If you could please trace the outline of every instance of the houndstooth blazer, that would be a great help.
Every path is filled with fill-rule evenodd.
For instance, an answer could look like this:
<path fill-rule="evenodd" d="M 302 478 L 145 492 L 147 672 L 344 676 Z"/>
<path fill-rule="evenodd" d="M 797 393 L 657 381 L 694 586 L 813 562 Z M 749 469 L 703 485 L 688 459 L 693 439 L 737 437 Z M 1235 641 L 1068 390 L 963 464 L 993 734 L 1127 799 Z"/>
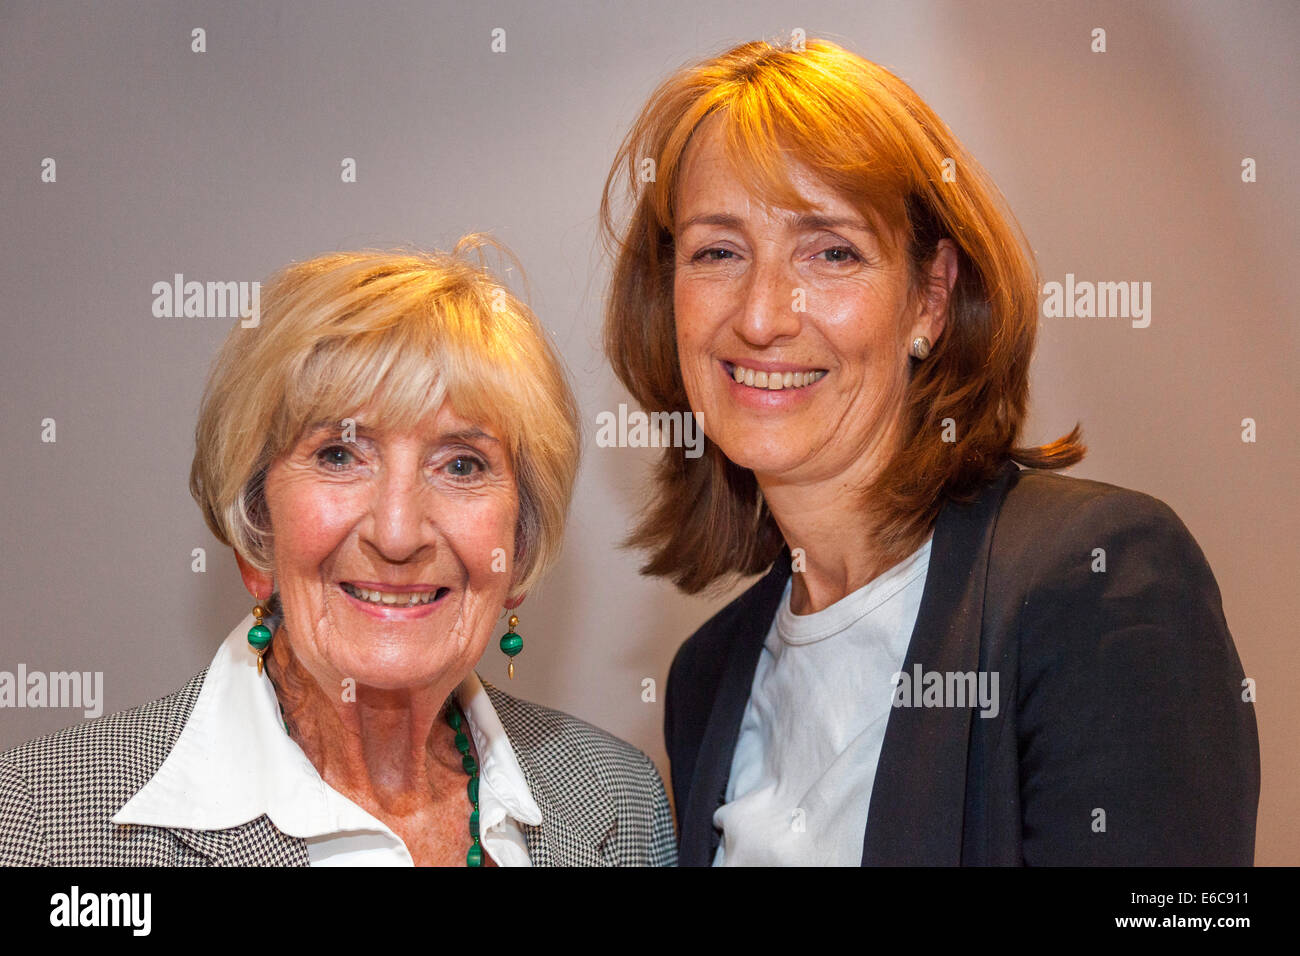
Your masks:
<path fill-rule="evenodd" d="M 219 831 L 112 824 L 110 818 L 153 776 L 176 742 L 192 710 L 207 672 L 206 668 L 177 692 L 133 709 L 95 719 L 37 739 L 0 755 L 0 865 L 121 866 L 308 866 L 306 841 L 285 835 L 264 815 L 243 825 Z M 484 683 L 543 818 L 540 826 L 521 825 L 533 866 L 675 865 L 676 843 L 671 810 L 657 769 L 641 751 L 567 714 L 519 700 Z"/>

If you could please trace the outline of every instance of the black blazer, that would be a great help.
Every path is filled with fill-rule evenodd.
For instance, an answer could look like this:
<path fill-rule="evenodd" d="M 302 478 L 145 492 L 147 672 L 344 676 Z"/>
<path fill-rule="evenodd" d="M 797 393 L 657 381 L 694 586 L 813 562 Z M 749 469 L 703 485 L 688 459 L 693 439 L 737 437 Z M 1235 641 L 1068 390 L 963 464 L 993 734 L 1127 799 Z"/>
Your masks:
<path fill-rule="evenodd" d="M 971 504 L 945 504 L 936 522 L 927 579 L 903 671 L 998 671 L 1000 699 L 996 718 L 969 708 L 896 707 L 889 716 L 871 796 L 862 865 L 1131 865 L 1252 864 L 1259 783 L 1257 723 L 1213 575 L 1193 537 L 1169 507 L 1150 496 L 1101 483 L 1021 469 L 1009 462 Z M 711 818 L 723 800 L 739 731 L 762 646 L 791 572 L 788 549 L 765 576 L 698 630 L 679 650 L 671 668 L 665 702 L 665 729 L 679 829 L 681 865 L 709 865 L 720 840 Z M 1094 570 L 1096 548 L 1104 549 L 1105 571 Z M 816 719 L 816 701 L 808 701 L 809 719 Z"/>

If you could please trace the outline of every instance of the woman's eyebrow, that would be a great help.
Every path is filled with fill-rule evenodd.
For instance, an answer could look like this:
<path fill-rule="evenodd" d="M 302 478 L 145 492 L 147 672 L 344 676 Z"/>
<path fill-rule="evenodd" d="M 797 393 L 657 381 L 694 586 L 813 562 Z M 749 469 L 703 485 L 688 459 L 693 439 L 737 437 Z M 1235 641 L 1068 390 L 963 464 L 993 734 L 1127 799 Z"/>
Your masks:
<path fill-rule="evenodd" d="M 857 217 L 841 217 L 810 213 L 792 214 L 786 219 L 791 227 L 800 230 L 829 229 L 848 227 L 875 235 L 869 223 Z M 737 216 L 725 213 L 703 213 L 688 218 L 681 225 L 682 230 L 695 225 L 713 225 L 737 229 L 743 228 L 743 220 Z"/>
<path fill-rule="evenodd" d="M 341 431 L 343 427 L 343 420 L 317 420 L 309 423 L 304 431 L 304 436 L 308 438 L 314 437 L 322 431 Z M 357 429 L 364 429 L 365 425 L 359 422 L 355 422 Z"/>
<path fill-rule="evenodd" d="M 723 213 L 707 213 L 693 216 L 683 222 L 680 228 L 684 230 L 694 225 L 715 225 L 738 229 L 742 228 L 743 223 L 740 218 L 734 215 Z"/>
<path fill-rule="evenodd" d="M 499 444 L 499 440 L 494 436 L 477 427 L 467 427 L 439 433 L 439 440 L 446 441 L 461 441 L 484 440 Z M 314 436 L 323 431 L 335 432 L 341 430 L 342 422 L 333 420 L 323 420 L 310 423 L 305 432 L 305 436 L 309 438 Z M 356 420 L 355 425 L 358 432 L 368 432 L 372 430 L 372 426 L 367 422 Z"/>
<path fill-rule="evenodd" d="M 476 428 L 469 428 L 443 433 L 441 437 L 446 440 L 463 441 L 475 440 L 475 439 L 484 440 L 499 444 L 499 440 L 495 437 L 480 429 Z"/>
<path fill-rule="evenodd" d="M 822 229 L 831 229 L 848 227 L 861 231 L 874 234 L 874 231 L 868 223 L 861 219 L 854 217 L 839 217 L 829 216 L 813 213 L 805 213 L 792 216 L 790 222 L 795 228 L 803 230 Z"/>

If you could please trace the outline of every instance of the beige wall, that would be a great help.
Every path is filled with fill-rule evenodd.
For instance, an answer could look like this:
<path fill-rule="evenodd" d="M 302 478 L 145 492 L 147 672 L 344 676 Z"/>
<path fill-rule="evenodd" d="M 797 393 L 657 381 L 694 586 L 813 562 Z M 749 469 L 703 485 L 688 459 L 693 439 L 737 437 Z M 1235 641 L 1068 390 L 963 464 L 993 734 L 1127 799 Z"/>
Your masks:
<path fill-rule="evenodd" d="M 687 598 L 637 575 L 637 557 L 617 549 L 646 475 L 650 452 L 594 446 L 595 416 L 627 400 L 599 354 L 599 310 L 607 270 L 594 242 L 598 193 L 617 142 L 651 87 L 674 66 L 743 39 L 783 36 L 796 27 L 837 40 L 901 73 L 946 119 L 1003 188 L 1039 255 L 1045 280 L 1150 281 L 1153 321 L 1143 330 L 1122 319 L 1043 319 L 1030 440 L 1050 439 L 1082 420 L 1092 454 L 1072 473 L 1139 489 L 1168 500 L 1199 539 L 1215 571 L 1246 672 L 1258 680 L 1263 773 L 1258 862 L 1300 864 L 1296 609 L 1297 313 L 1291 296 L 1298 243 L 1294 162 L 1300 9 L 1293 3 L 703 3 L 671 1 L 627 4 L 411 3 L 143 4 L 8 2 L 0 10 L 0 168 L 4 345 L 0 352 L 4 632 L 0 669 L 103 671 L 105 713 L 165 694 L 198 670 L 250 606 L 230 555 L 212 540 L 185 488 L 202 377 L 229 324 L 219 319 L 156 319 L 150 286 L 172 276 L 255 281 L 287 261 L 334 249 L 403 244 L 448 247 L 464 232 L 489 229 L 515 249 L 530 275 L 534 306 L 554 334 L 577 380 L 587 447 L 563 562 L 520 612 L 527 645 L 512 692 L 580 715 L 643 747 L 668 774 L 660 735 L 662 686 L 675 646 L 727 598 Z M 0 709 L 0 748 L 77 720 L 78 711 Z M 480 673 L 503 683 L 505 663 L 491 651 Z M 507 53 L 489 53 L 491 28 L 506 28 Z M 339 182 L 343 157 L 358 160 L 358 183 Z M 1089 52 L 1092 28 L 1107 29 L 1107 53 Z M 643 677 L 660 681 L 658 703 L 641 701 Z M 192 28 L 206 28 L 207 53 L 189 52 Z M 1258 183 L 1241 182 L 1242 158 L 1258 161 Z M 193 548 L 208 548 L 207 573 L 191 571 Z M 43 158 L 56 159 L 57 183 L 40 182 Z M 40 422 L 56 419 L 57 443 L 40 441 Z M 1242 443 L 1241 420 L 1257 421 L 1258 442 Z"/>

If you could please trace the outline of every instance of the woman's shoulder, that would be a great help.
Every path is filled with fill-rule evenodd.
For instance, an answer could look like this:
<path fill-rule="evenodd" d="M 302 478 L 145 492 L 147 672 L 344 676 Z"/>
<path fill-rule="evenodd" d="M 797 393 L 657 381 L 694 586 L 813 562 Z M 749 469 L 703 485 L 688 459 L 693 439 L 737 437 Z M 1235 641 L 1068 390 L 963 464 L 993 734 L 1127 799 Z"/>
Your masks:
<path fill-rule="evenodd" d="M 573 715 L 515 697 L 484 681 L 484 687 L 515 751 L 535 769 L 559 778 L 579 772 L 608 784 L 651 782 L 661 785 L 658 773 L 648 756 L 635 746 Z"/>
<path fill-rule="evenodd" d="M 1021 471 L 1009 489 L 992 526 L 988 561 L 988 595 L 998 595 L 1002 606 L 1020 607 L 1062 618 L 1106 617 L 1106 627 L 1118 626 L 1122 615 L 1222 621 L 1221 595 L 1209 562 L 1193 534 L 1168 504 L 1149 494 L 1098 481 L 1027 470 Z"/>
<path fill-rule="evenodd" d="M 1021 468 L 1010 483 L 1002 507 L 1003 513 L 1010 507 L 1028 514 L 1037 514 L 1044 520 L 1054 520 L 1087 505 L 1104 512 L 1170 515 L 1174 514 L 1166 503 L 1149 494 L 1102 481 L 1066 475 L 1041 469 Z"/>
<path fill-rule="evenodd" d="M 997 515 L 995 543 L 1018 550 L 1024 546 L 1041 557 L 1041 549 L 1049 545 L 1065 552 L 1087 544 L 1089 552 L 1108 543 L 1142 551 L 1153 556 L 1170 555 L 1203 562 L 1204 557 L 1185 523 L 1168 504 L 1154 495 L 1104 482 L 1032 469 L 1022 469 L 1009 486 Z"/>
<path fill-rule="evenodd" d="M 128 839 L 127 833 L 111 824 L 111 818 L 155 773 L 173 746 L 192 709 L 206 674 L 206 668 L 177 692 L 133 708 L 94 719 L 36 738 L 0 754 L 0 865 L 143 865 L 164 857 L 170 859 L 156 839 Z"/>
<path fill-rule="evenodd" d="M 484 687 L 536 798 L 543 808 L 543 828 L 552 827 L 553 849 L 561 861 L 581 858 L 581 848 L 597 841 L 600 857 L 612 865 L 674 865 L 676 861 L 676 838 L 671 808 L 660 775 L 651 760 L 638 748 L 570 714 L 513 697 L 484 681 Z"/>
<path fill-rule="evenodd" d="M 206 668 L 175 692 L 142 705 L 86 721 L 41 736 L 0 753 L 0 762 L 6 778 L 21 777 L 29 789 L 68 793 L 71 789 L 87 787 L 126 792 L 133 784 L 137 790 L 160 765 L 175 742 L 197 698 L 206 673 Z"/>

